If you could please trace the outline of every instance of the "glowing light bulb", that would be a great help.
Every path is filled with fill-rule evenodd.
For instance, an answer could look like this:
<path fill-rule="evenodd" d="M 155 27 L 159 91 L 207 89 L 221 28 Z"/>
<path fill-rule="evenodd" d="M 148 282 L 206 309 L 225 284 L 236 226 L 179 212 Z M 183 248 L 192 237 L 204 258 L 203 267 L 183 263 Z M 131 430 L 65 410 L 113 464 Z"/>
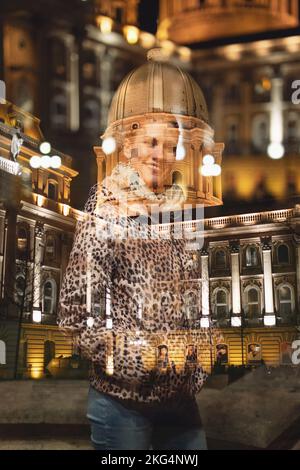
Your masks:
<path fill-rule="evenodd" d="M 187 47 L 186 47 L 183 46 L 178 48 L 178 52 L 181 60 L 186 62 L 190 60 L 191 58 L 191 49 L 190 49 Z"/>
<path fill-rule="evenodd" d="M 128 25 L 126 27 L 125 25 L 123 29 L 126 40 L 130 44 L 135 44 L 138 42 L 139 36 L 139 30 L 136 26 Z"/>
<path fill-rule="evenodd" d="M 44 154 L 49 154 L 51 151 L 51 144 L 48 142 L 42 142 L 39 147 L 41 153 Z"/>
<path fill-rule="evenodd" d="M 40 163 L 42 168 L 47 169 L 51 166 L 51 157 L 47 155 L 45 155 L 41 157 L 41 159 Z"/>
<path fill-rule="evenodd" d="M 214 176 L 219 176 L 221 173 L 221 166 L 218 164 L 213 164 L 211 168 L 211 175 Z"/>
<path fill-rule="evenodd" d="M 139 37 L 141 46 L 146 49 L 150 49 L 151 48 L 155 45 L 156 39 L 154 35 L 150 33 L 146 32 L 141 32 Z"/>
<path fill-rule="evenodd" d="M 209 323 L 209 318 L 205 317 L 202 317 L 200 320 L 200 324 L 201 328 L 209 328 L 210 324 Z"/>
<path fill-rule="evenodd" d="M 211 176 L 212 168 L 212 166 L 210 165 L 202 165 L 200 169 L 202 176 L 207 177 Z"/>
<path fill-rule="evenodd" d="M 203 165 L 213 165 L 215 163 L 215 159 L 213 155 L 209 154 L 206 154 L 203 158 Z"/>
<path fill-rule="evenodd" d="M 37 323 L 41 323 L 42 314 L 41 311 L 37 310 L 33 310 L 33 312 L 32 316 L 33 322 Z"/>
<path fill-rule="evenodd" d="M 231 326 L 234 327 L 241 327 L 241 318 L 239 317 L 232 317 L 231 320 Z"/>
<path fill-rule="evenodd" d="M 39 168 L 41 165 L 41 157 L 36 155 L 34 156 L 32 156 L 29 162 L 31 167 L 35 169 Z"/>
<path fill-rule="evenodd" d="M 168 40 L 165 40 L 161 42 L 161 45 L 163 53 L 167 56 L 170 56 L 175 50 L 175 45 L 172 41 Z"/>
<path fill-rule="evenodd" d="M 102 144 L 102 148 L 105 154 L 109 154 L 113 153 L 116 149 L 116 142 L 114 138 L 112 137 L 108 137 L 104 139 Z"/>
<path fill-rule="evenodd" d="M 56 169 L 60 168 L 61 164 L 61 157 L 57 156 L 59 155 L 55 155 L 51 157 L 51 168 Z"/>
<path fill-rule="evenodd" d="M 265 315 L 264 318 L 264 325 L 267 326 L 275 326 L 276 324 L 276 316 L 274 315 Z"/>
<path fill-rule="evenodd" d="M 113 21 L 111 18 L 104 16 L 99 16 L 97 19 L 97 23 L 99 27 L 102 34 L 107 34 L 111 33 L 113 26 Z"/>
<path fill-rule="evenodd" d="M 275 159 L 280 159 L 284 156 L 285 150 L 283 145 L 279 142 L 272 142 L 268 147 L 268 154 L 270 158 Z"/>

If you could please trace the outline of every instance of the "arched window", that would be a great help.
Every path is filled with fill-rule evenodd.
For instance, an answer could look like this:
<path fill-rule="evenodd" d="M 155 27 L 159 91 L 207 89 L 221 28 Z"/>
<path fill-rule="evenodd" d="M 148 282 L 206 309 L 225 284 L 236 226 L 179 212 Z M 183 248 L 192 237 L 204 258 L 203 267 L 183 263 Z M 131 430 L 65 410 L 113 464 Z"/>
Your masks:
<path fill-rule="evenodd" d="M 43 313 L 49 314 L 53 314 L 54 313 L 56 308 L 57 290 L 56 282 L 52 279 L 48 279 L 44 284 L 43 289 Z"/>
<path fill-rule="evenodd" d="M 278 296 L 279 312 L 282 317 L 282 318 L 286 320 L 293 312 L 293 296 L 292 287 L 288 285 L 281 285 L 278 289 Z"/>
<path fill-rule="evenodd" d="M 290 260 L 289 253 L 289 247 L 285 244 L 281 243 L 283 244 L 278 245 L 277 249 L 277 253 L 278 263 L 281 264 L 289 264 Z"/>
<path fill-rule="evenodd" d="M 253 319 L 258 318 L 261 314 L 261 298 L 259 289 L 255 287 L 251 286 L 246 291 L 246 303 L 245 308 L 247 315 L 248 319 Z"/>
<path fill-rule="evenodd" d="M 55 343 L 52 341 L 47 340 L 47 341 L 44 342 L 44 372 L 46 372 L 46 368 L 50 361 L 54 358 L 55 358 Z"/>
<path fill-rule="evenodd" d="M 226 289 L 220 288 L 215 292 L 215 300 L 214 315 L 216 319 L 220 320 L 225 319 L 228 315 L 229 311 L 228 298 L 228 293 Z"/>
<path fill-rule="evenodd" d="M 6 364 L 6 343 L 2 340 L 0 340 L 0 364 Z"/>
<path fill-rule="evenodd" d="M 215 253 L 215 267 L 218 269 L 225 268 L 226 266 L 226 254 L 225 250 L 221 249 L 217 249 Z"/>
<path fill-rule="evenodd" d="M 248 246 L 246 249 L 246 266 L 249 267 L 254 267 L 258 265 L 258 255 L 257 248 L 253 246 Z"/>
<path fill-rule="evenodd" d="M 182 175 L 181 172 L 177 171 L 174 171 L 172 175 L 172 184 L 174 184 L 181 185 L 183 181 Z"/>

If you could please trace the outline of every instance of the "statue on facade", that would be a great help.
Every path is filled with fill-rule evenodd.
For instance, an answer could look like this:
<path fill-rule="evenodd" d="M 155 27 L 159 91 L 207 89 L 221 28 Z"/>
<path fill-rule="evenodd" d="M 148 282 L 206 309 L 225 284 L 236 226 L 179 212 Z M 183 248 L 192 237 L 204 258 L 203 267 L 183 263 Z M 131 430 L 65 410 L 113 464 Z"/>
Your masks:
<path fill-rule="evenodd" d="M 24 141 L 21 136 L 18 130 L 13 136 L 12 138 L 10 150 L 11 159 L 15 162 L 17 161 L 17 158 L 20 152 L 21 147 Z"/>

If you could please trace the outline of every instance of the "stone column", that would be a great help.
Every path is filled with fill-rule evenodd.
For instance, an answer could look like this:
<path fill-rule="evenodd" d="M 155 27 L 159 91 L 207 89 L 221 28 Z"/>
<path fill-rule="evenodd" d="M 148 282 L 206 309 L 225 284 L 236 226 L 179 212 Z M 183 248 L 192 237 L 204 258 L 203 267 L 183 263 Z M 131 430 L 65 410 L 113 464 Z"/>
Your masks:
<path fill-rule="evenodd" d="M 273 282 L 272 271 L 271 248 L 271 242 L 270 238 L 262 240 L 263 263 L 264 285 L 264 291 L 265 311 L 265 315 L 274 315 L 274 303 Z"/>
<path fill-rule="evenodd" d="M 241 296 L 240 279 L 240 275 L 239 246 L 238 242 L 233 242 L 230 247 L 231 255 L 231 275 L 232 289 L 231 287 L 232 295 L 232 314 L 235 316 L 239 316 L 241 313 Z"/>
<path fill-rule="evenodd" d="M 282 108 L 283 96 L 283 78 L 277 77 L 272 79 L 271 100 L 270 128 L 270 139 L 271 143 L 277 143 L 282 144 L 283 140 L 283 112 Z"/>
<path fill-rule="evenodd" d="M 35 239 L 34 254 L 33 285 L 33 310 L 41 310 L 41 302 L 42 298 L 41 289 L 41 268 L 43 260 L 44 246 L 42 239 L 43 239 L 44 230 L 42 225 L 38 221 L 35 227 Z"/>
<path fill-rule="evenodd" d="M 103 161 L 105 161 L 107 165 L 106 158 L 106 156 L 102 149 L 102 147 L 94 147 L 94 151 L 96 155 L 97 165 L 97 181 L 100 185 L 101 184 L 104 178 L 103 171 Z M 108 172 L 108 167 L 106 167 L 106 172 Z"/>
<path fill-rule="evenodd" d="M 209 291 L 209 266 L 208 264 L 209 260 L 208 251 L 204 249 L 202 249 L 201 254 L 201 280 L 202 278 L 201 286 L 202 308 L 202 316 L 208 316 L 210 313 L 210 307 L 209 302 L 210 298 Z"/>

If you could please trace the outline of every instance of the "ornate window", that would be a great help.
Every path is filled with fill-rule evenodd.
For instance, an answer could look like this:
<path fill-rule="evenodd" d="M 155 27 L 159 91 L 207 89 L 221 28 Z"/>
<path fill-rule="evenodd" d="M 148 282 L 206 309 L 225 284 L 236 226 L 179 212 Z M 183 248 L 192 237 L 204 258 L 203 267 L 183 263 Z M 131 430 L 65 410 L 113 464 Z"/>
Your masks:
<path fill-rule="evenodd" d="M 255 319 L 261 316 L 261 293 L 259 288 L 254 286 L 248 286 L 245 291 L 245 309 L 248 319 Z"/>
<path fill-rule="evenodd" d="M 56 252 L 56 241 L 54 236 L 50 234 L 47 234 L 46 239 L 45 252 L 46 258 L 51 259 L 55 258 Z"/>
<path fill-rule="evenodd" d="M 227 263 L 226 262 L 226 253 L 224 249 L 217 249 L 215 253 L 215 268 L 218 269 L 226 268 Z"/>
<path fill-rule="evenodd" d="M 57 200 L 58 196 L 58 185 L 56 181 L 52 180 L 48 180 L 47 190 L 48 198 L 53 200 Z"/>
<path fill-rule="evenodd" d="M 282 243 L 277 246 L 277 255 L 278 263 L 281 264 L 289 264 L 290 262 L 289 249 L 288 245 Z"/>
<path fill-rule="evenodd" d="M 23 226 L 18 226 L 17 233 L 17 247 L 19 254 L 22 253 L 26 253 L 28 249 L 29 245 L 29 234 L 27 228 L 26 228 Z"/>
<path fill-rule="evenodd" d="M 223 320 L 227 318 L 229 313 L 228 292 L 225 288 L 219 288 L 214 292 L 214 296 L 215 300 L 213 308 L 214 318 L 219 320 Z"/>
<path fill-rule="evenodd" d="M 291 286 L 287 284 L 283 284 L 278 287 L 278 302 L 279 312 L 283 320 L 288 320 L 291 314 L 292 316 L 294 309 L 294 294 L 292 286 Z"/>
<path fill-rule="evenodd" d="M 43 286 L 43 294 L 42 301 L 43 313 L 49 314 L 53 314 L 54 313 L 56 308 L 57 292 L 57 287 L 56 283 L 54 279 L 50 279 L 46 280 Z"/>
<path fill-rule="evenodd" d="M 199 307 L 198 302 L 197 293 L 193 291 L 188 291 L 190 292 L 186 292 L 184 298 L 185 308 L 186 318 L 190 320 L 197 319 L 199 315 Z"/>
<path fill-rule="evenodd" d="M 257 247 L 253 246 L 248 246 L 246 249 L 246 254 L 245 252 L 246 258 L 246 267 L 253 267 L 258 266 L 258 252 Z"/>
<path fill-rule="evenodd" d="M 183 178 L 181 172 L 178 171 L 174 171 L 172 174 L 172 184 L 174 184 L 181 185 L 183 181 Z M 176 150 L 175 151 L 176 153 Z"/>

